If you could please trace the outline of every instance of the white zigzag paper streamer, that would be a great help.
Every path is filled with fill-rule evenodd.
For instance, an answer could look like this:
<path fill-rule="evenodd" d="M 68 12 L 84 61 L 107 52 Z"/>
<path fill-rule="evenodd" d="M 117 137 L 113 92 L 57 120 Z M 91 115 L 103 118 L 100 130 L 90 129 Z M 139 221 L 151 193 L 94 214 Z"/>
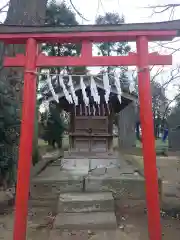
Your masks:
<path fill-rule="evenodd" d="M 86 106 L 90 105 L 89 104 L 89 98 L 87 97 L 86 90 L 85 92 L 86 87 L 83 81 L 83 76 L 81 76 L 80 79 L 80 84 L 82 91 L 83 99 Z"/>
<path fill-rule="evenodd" d="M 69 80 L 68 84 L 70 88 L 71 94 L 74 102 L 77 107 L 78 103 L 78 98 L 75 92 L 72 80 L 72 76 L 70 74 L 69 79 Z"/>
<path fill-rule="evenodd" d="M 118 97 L 120 104 L 121 102 L 121 98 L 122 92 L 120 82 L 119 76 L 118 78 L 117 74 L 115 74 L 115 84 L 117 91 L 117 97 Z"/>
<path fill-rule="evenodd" d="M 59 83 L 63 90 L 65 97 L 70 104 L 73 104 L 73 102 L 72 98 L 67 89 L 64 83 L 64 81 L 62 77 L 60 75 L 59 78 Z"/>
<path fill-rule="evenodd" d="M 109 99 L 111 89 L 111 87 L 109 83 L 109 77 L 107 73 L 103 75 L 103 81 L 105 93 L 105 97 L 104 95 L 106 103 L 107 105 L 109 101 Z"/>
<path fill-rule="evenodd" d="M 135 91 L 135 83 L 133 79 L 132 72 L 133 71 L 127 71 L 126 74 L 129 81 L 129 92 L 131 93 Z"/>
<path fill-rule="evenodd" d="M 72 75 L 69 75 L 69 80 L 68 85 L 70 88 L 70 93 L 64 83 L 63 75 L 62 77 L 60 74 L 59 79 L 59 83 L 63 90 L 65 97 L 70 104 L 74 103 L 77 107 L 78 103 L 78 98 L 75 92 L 74 86 L 73 84 Z M 111 88 L 109 77 L 108 73 L 104 73 L 106 74 L 103 74 L 103 82 L 105 93 L 104 97 L 105 99 L 106 104 L 108 104 L 110 96 Z M 100 98 L 94 76 L 90 76 L 90 86 L 91 94 L 97 104 L 100 104 Z M 87 95 L 86 90 L 86 86 L 83 80 L 83 77 L 87 75 L 81 75 L 80 78 L 80 84 L 82 91 L 83 99 L 86 106 L 90 105 L 89 104 L 89 98 Z M 117 90 L 117 96 L 119 100 L 121 104 L 121 100 L 122 92 L 120 80 L 118 76 L 118 73 L 115 73 L 114 78 L 114 83 Z M 135 83 L 133 79 L 132 71 L 127 71 L 126 74 L 127 78 L 129 82 L 129 92 L 131 93 L 136 90 L 135 89 Z M 50 75 L 46 75 L 48 76 L 47 80 L 48 86 L 52 94 L 53 98 L 56 102 L 59 102 L 59 98 L 57 94 L 55 92 L 52 83 L 52 79 Z"/>
<path fill-rule="evenodd" d="M 93 97 L 95 102 L 98 104 L 100 104 L 100 96 L 99 96 L 97 87 L 93 76 L 91 76 L 91 80 L 90 85 L 91 93 Z"/>
<path fill-rule="evenodd" d="M 48 85 L 54 99 L 57 103 L 59 103 L 59 99 L 57 94 L 56 94 L 52 85 L 51 78 L 48 74 L 47 81 Z"/>

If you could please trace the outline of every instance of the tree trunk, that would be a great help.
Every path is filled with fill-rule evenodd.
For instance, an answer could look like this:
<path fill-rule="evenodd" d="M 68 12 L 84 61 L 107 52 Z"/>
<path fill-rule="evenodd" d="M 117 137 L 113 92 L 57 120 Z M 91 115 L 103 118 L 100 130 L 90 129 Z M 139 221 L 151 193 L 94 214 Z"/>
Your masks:
<path fill-rule="evenodd" d="M 22 25 L 33 25 L 44 24 L 45 19 L 45 15 L 46 11 L 47 0 L 29 0 L 31 1 L 25 0 L 10 0 L 9 10 L 8 11 L 6 21 L 5 19 L 5 24 Z"/>

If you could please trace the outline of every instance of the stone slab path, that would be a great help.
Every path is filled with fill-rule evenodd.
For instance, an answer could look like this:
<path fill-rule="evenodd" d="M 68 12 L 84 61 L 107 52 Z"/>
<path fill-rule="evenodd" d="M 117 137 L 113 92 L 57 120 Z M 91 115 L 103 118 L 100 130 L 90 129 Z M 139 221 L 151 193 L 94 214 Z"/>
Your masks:
<path fill-rule="evenodd" d="M 113 159 L 103 159 L 89 158 L 91 159 L 83 158 L 77 158 L 75 159 L 63 159 L 61 162 L 58 160 L 48 167 L 35 178 L 36 181 L 48 181 L 46 182 L 53 181 L 57 181 L 76 180 L 80 179 L 82 176 L 82 179 L 87 176 L 90 175 L 93 177 L 106 175 L 106 179 L 109 175 L 109 177 L 114 177 L 122 175 L 130 176 L 134 176 L 136 178 L 137 173 L 136 172 L 136 168 L 127 164 L 126 161 L 121 161 L 117 158 Z"/>

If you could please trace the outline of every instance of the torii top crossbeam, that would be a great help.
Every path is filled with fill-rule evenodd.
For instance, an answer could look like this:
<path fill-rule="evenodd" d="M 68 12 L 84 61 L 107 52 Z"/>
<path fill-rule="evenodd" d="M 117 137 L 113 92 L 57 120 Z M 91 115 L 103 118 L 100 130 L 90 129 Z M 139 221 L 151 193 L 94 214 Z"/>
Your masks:
<path fill-rule="evenodd" d="M 135 41 L 138 36 L 147 36 L 149 41 L 161 41 L 172 40 L 173 37 L 180 35 L 180 20 L 175 20 L 175 21 L 147 23 L 120 24 L 118 25 L 88 25 L 66 26 L 52 26 L 54 27 L 44 25 L 42 26 L 28 26 L 6 25 L 0 25 L 0 38 L 7 43 L 25 43 L 28 38 L 35 38 L 39 42 L 54 42 L 69 42 L 73 43 L 85 40 L 97 42 L 120 41 Z"/>
<path fill-rule="evenodd" d="M 138 78 L 140 109 L 140 114 L 142 133 L 143 146 L 144 168 L 146 184 L 146 192 L 148 216 L 149 240 L 162 240 L 158 190 L 158 181 L 156 165 L 156 159 L 152 107 L 149 65 L 172 65 L 172 57 L 168 55 L 160 55 L 156 53 L 148 53 L 148 41 L 169 41 L 180 35 L 180 21 L 170 21 L 172 22 L 152 23 L 126 24 L 118 25 L 84 26 L 86 25 L 57 27 L 51 26 L 26 26 L 0 25 L 0 40 L 6 44 L 26 44 L 26 55 L 17 55 L 14 57 L 5 56 L 3 60 L 4 67 L 24 67 L 24 92 L 23 109 L 19 153 L 18 170 L 16 200 L 16 209 L 14 231 L 14 240 L 26 240 L 26 224 L 28 209 L 28 204 L 30 177 L 30 172 L 32 153 L 33 126 L 35 117 L 36 93 L 36 67 L 43 67 L 66 66 L 138 66 Z M 137 48 L 137 52 L 129 54 L 129 56 L 93 56 L 92 51 L 92 43 L 97 42 L 120 42 L 123 41 L 136 41 Z M 82 43 L 81 55 L 78 57 L 52 57 L 43 55 L 38 52 L 38 44 L 47 42 L 72 43 Z"/>

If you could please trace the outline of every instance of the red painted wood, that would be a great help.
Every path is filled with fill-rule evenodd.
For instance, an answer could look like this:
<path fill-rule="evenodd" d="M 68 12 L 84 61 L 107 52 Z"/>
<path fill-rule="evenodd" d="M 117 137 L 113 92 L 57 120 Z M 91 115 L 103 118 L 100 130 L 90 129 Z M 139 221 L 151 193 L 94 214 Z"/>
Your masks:
<path fill-rule="evenodd" d="M 57 57 L 45 56 L 44 54 L 40 54 L 38 58 L 37 59 L 37 67 L 68 66 L 110 66 L 108 65 L 115 66 L 136 66 L 138 63 L 138 58 L 137 54 L 131 54 L 128 56 L 104 56 L 90 57 L 90 55 L 89 55 L 85 55 L 85 50 L 84 53 L 83 57 Z M 172 63 L 172 56 L 170 55 L 161 55 L 149 54 L 149 59 L 148 64 L 151 65 L 171 65 Z M 25 63 L 25 58 L 22 54 L 17 57 L 5 57 L 4 60 L 4 67 L 8 67 L 12 66 L 19 67 L 23 67 Z M 89 49 L 89 54 L 90 54 L 90 50 Z"/>
<path fill-rule="evenodd" d="M 51 66 L 110 66 L 108 65 L 115 66 L 136 66 L 138 63 L 138 59 L 137 55 L 131 56 L 105 56 L 89 57 L 88 55 L 84 55 L 84 57 L 53 57 L 42 55 L 40 55 L 37 60 L 37 65 L 38 67 Z M 155 56 L 153 55 L 149 55 L 149 59 L 148 64 L 151 65 L 171 65 L 172 63 L 172 56 L 170 55 L 159 55 Z"/>
<path fill-rule="evenodd" d="M 89 55 L 83 55 L 83 57 L 65 57 L 67 58 L 61 57 L 48 57 L 44 55 L 40 55 L 37 60 L 37 65 L 38 67 L 45 66 L 110 66 L 108 65 L 115 66 L 119 66 L 119 65 L 123 66 L 127 66 L 127 65 L 131 66 L 136 65 L 137 59 L 136 55 L 131 57 L 127 56 L 112 56 L 114 57 L 108 56 L 102 56 L 104 57 L 99 56 L 93 57 L 89 57 Z"/>
<path fill-rule="evenodd" d="M 88 41 L 84 41 L 82 42 L 81 57 L 87 58 L 88 56 L 88 58 L 92 57 L 92 42 Z"/>
<path fill-rule="evenodd" d="M 129 41 L 136 41 L 137 36 L 146 36 L 148 39 L 148 41 L 163 41 L 172 40 L 177 35 L 177 31 L 171 30 L 173 31 L 139 31 L 111 32 L 82 32 L 60 33 L 38 33 L 24 34 L 20 33 L 16 34 L 0 34 L 0 40 L 5 42 L 11 44 L 15 43 L 16 44 L 26 43 L 26 40 L 30 38 L 34 38 L 35 39 L 39 42 L 50 42 L 71 43 L 78 43 L 85 40 L 96 42 L 107 42 L 112 41 L 110 42 Z"/>
<path fill-rule="evenodd" d="M 3 61 L 4 60 L 3 66 L 6 67 L 12 67 L 10 66 L 17 67 L 24 67 L 25 65 L 26 57 L 22 54 L 18 54 L 20 55 L 16 55 L 16 57 L 6 57 L 8 56 L 4 57 Z"/>
<path fill-rule="evenodd" d="M 27 224 L 28 204 L 29 192 L 30 178 L 30 174 L 32 155 L 32 146 L 34 130 L 35 107 L 36 105 L 36 76 L 28 71 L 36 72 L 37 41 L 33 39 L 29 39 L 27 42 L 26 51 L 25 75 L 24 78 L 24 90 L 23 99 L 22 114 L 21 133 L 19 150 L 18 171 L 17 178 L 16 201 L 14 229 L 14 233 L 13 240 L 26 240 L 26 228 Z"/>
<path fill-rule="evenodd" d="M 160 210 L 158 188 L 158 178 L 156 166 L 156 159 L 155 144 L 154 129 L 152 109 L 152 100 L 150 80 L 150 75 L 148 67 L 149 62 L 148 61 L 148 41 L 146 37 L 139 37 L 137 41 L 137 49 L 139 56 L 139 61 L 138 66 L 140 71 L 138 74 L 139 98 L 140 102 L 140 118 L 142 130 L 143 155 L 144 159 L 144 169 L 146 188 L 146 200 L 147 206 L 148 218 L 149 240 L 162 240 L 161 233 Z"/>

